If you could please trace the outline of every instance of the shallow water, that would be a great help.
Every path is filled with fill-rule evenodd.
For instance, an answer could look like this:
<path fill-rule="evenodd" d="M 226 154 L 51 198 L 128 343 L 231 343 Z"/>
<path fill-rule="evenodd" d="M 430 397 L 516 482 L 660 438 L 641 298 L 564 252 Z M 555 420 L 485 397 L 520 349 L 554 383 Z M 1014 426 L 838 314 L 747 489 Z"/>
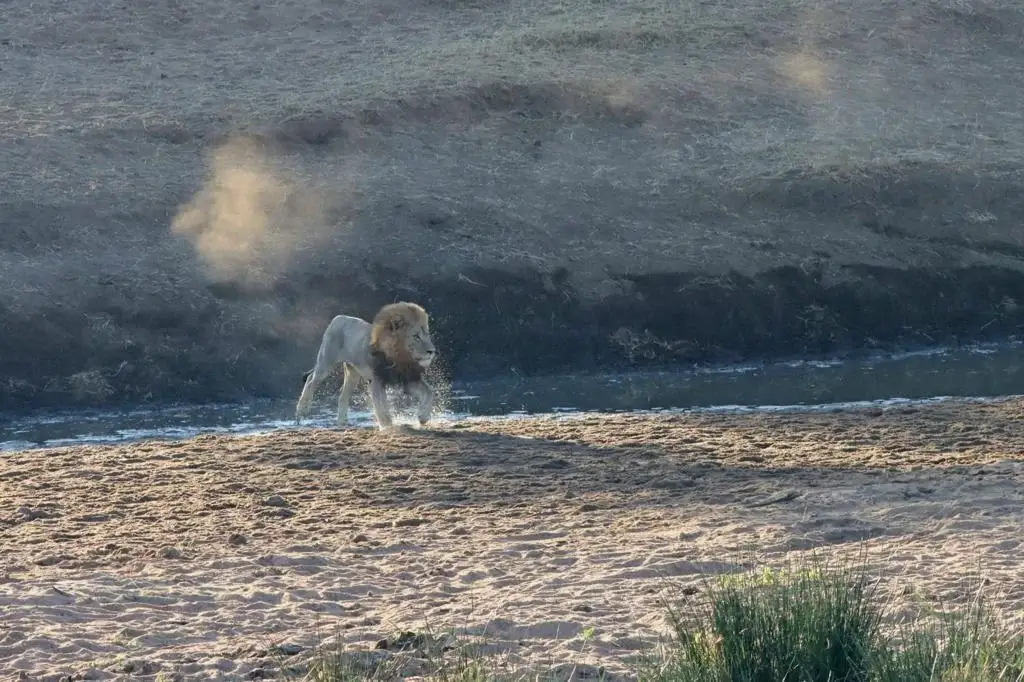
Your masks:
<path fill-rule="evenodd" d="M 856 360 L 812 361 L 608 374 L 576 374 L 454 383 L 443 400 L 438 420 L 447 421 L 540 413 L 768 409 L 808 409 L 871 402 L 884 403 L 940 399 L 946 397 L 993 398 L 1024 394 L 1024 343 L 920 351 Z M 181 438 L 209 432 L 255 433 L 293 427 L 294 400 L 265 400 L 237 404 L 160 406 L 121 410 L 42 411 L 26 416 L 0 418 L 0 450 L 159 438 Z M 306 426 L 334 426 L 335 397 L 321 395 Z M 370 427 L 373 423 L 364 391 L 355 400 L 349 417 L 354 426 Z M 412 421 L 407 412 L 400 421 Z"/>

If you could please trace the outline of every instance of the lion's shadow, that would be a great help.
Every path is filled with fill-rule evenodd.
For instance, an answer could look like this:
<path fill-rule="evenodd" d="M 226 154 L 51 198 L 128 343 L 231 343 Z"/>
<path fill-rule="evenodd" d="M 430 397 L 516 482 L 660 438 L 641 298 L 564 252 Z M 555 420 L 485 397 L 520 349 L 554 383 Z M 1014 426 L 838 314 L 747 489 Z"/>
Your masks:
<path fill-rule="evenodd" d="M 323 471 L 328 478 L 357 489 L 361 504 L 376 508 L 384 517 L 426 516 L 472 510 L 531 517 L 542 528 L 544 514 L 578 514 L 585 524 L 589 512 L 616 510 L 659 514 L 691 508 L 716 516 L 752 520 L 789 527 L 813 545 L 843 543 L 871 537 L 899 535 L 907 530 L 896 524 L 878 522 L 880 510 L 902 496 L 898 491 L 885 491 L 891 472 L 864 466 L 780 466 L 735 453 L 718 460 L 703 450 L 676 444 L 603 445 L 558 437 L 528 437 L 463 428 L 428 427 L 383 434 L 369 430 L 331 432 L 320 429 L 317 448 L 274 454 L 278 466 Z M 868 492 L 834 514 L 816 498 L 833 490 L 850 490 L 852 486 L 883 490 L 884 498 Z M 808 531 L 808 514 L 821 519 Z"/>

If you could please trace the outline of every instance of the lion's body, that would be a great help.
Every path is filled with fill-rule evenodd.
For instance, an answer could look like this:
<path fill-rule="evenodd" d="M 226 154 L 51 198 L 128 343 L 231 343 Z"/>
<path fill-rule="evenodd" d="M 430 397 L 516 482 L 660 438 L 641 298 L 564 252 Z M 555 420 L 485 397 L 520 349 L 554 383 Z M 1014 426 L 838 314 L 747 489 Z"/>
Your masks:
<path fill-rule="evenodd" d="M 389 428 L 392 422 L 386 399 L 385 388 L 397 386 L 419 399 L 418 419 L 422 425 L 428 421 L 432 410 L 433 390 L 423 377 L 433 358 L 435 350 L 430 334 L 428 317 L 423 308 L 413 303 L 400 302 L 385 306 L 377 313 L 372 323 L 357 317 L 339 315 L 333 318 L 324 332 L 314 368 L 304 376 L 304 386 L 296 407 L 296 423 L 307 415 L 317 385 L 325 379 L 336 366 L 344 364 L 344 382 L 338 399 L 338 425 L 343 426 L 348 422 L 348 408 L 353 393 L 362 379 L 369 381 L 373 408 L 379 429 Z"/>

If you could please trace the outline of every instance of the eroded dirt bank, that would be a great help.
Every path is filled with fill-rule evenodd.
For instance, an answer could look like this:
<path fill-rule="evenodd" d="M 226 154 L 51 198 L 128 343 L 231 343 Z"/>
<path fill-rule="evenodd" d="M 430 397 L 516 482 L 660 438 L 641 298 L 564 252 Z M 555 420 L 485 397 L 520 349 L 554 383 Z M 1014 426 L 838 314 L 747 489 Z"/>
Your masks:
<path fill-rule="evenodd" d="M 450 370 L 464 376 L 684 361 L 719 361 L 999 338 L 1021 332 L 1024 251 L 1019 230 L 1024 207 L 1024 122 L 1019 115 L 1024 73 L 1019 47 L 1024 17 L 1018 3 L 889 2 L 858 5 L 742 2 L 671 6 L 644 0 L 616 3 L 471 2 L 221 5 L 192 1 L 126 10 L 116 4 L 12 3 L 0 32 L 4 104 L 0 106 L 0 317 L 0 408 L 148 400 L 210 400 L 294 394 L 329 318 L 340 311 L 367 316 L 394 298 L 413 298 L 430 307 Z"/>
<path fill-rule="evenodd" d="M 415 433 L 383 436 L 372 431 L 297 430 L 256 437 L 201 437 L 184 441 L 26 451 L 0 459 L 0 609 L 0 667 L 34 681 L 81 673 L 84 679 L 243 679 L 268 674 L 284 658 L 297 664 L 325 636 L 360 651 L 399 631 L 459 628 L 465 637 L 483 633 L 488 649 L 513 664 L 604 666 L 613 676 L 629 674 L 639 652 L 665 630 L 665 600 L 701 590 L 701 577 L 738 571 L 752 558 L 778 565 L 812 550 L 854 554 L 864 549 L 895 611 L 967 603 L 980 587 L 998 614 L 1020 621 L 1024 567 L 1019 529 L 1024 521 L 1024 402 L 1010 401 L 803 414 L 633 417 L 619 416 L 464 423 Z"/>

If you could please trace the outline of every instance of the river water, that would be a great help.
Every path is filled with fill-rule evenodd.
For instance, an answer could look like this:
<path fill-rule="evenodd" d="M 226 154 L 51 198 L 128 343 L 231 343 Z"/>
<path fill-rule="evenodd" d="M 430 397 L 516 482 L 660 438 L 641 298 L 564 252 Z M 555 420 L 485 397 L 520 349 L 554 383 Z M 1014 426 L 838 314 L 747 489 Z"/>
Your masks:
<path fill-rule="evenodd" d="M 522 414 L 592 412 L 818 409 L 869 403 L 917 402 L 954 397 L 994 398 L 1024 394 L 1024 343 L 973 346 L 955 349 L 942 348 L 852 360 L 818 360 L 606 374 L 571 374 L 526 378 L 506 377 L 485 381 L 455 382 L 443 392 L 438 418 L 442 422 L 487 417 L 514 417 Z M 178 405 L 112 410 L 39 411 L 28 415 L 0 415 L 0 451 L 157 438 L 182 438 L 204 433 L 257 433 L 293 427 L 294 399 L 256 401 L 233 404 Z M 305 426 L 333 426 L 336 396 L 320 396 Z M 349 421 L 356 427 L 372 427 L 365 388 L 354 402 Z M 408 411 L 400 421 L 413 421 Z"/>

